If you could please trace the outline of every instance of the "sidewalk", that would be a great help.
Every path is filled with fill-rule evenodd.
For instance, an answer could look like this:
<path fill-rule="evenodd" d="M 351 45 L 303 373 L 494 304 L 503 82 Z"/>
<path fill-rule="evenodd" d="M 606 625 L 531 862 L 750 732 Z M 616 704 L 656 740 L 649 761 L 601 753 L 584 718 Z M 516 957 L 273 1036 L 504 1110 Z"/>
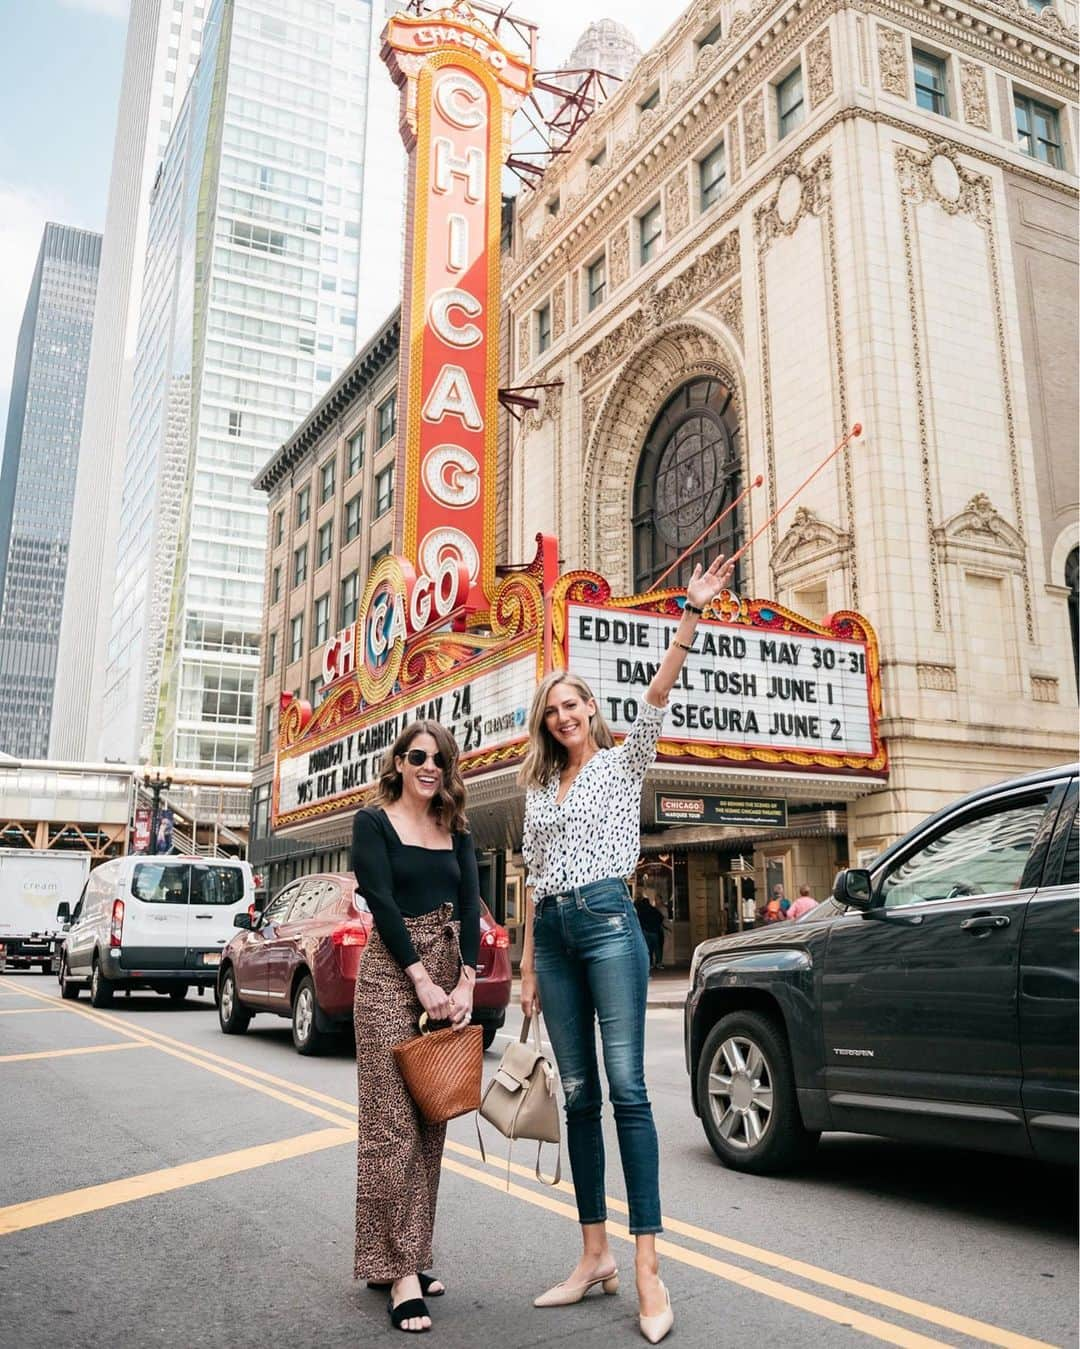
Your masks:
<path fill-rule="evenodd" d="M 665 1008 L 682 1010 L 689 987 L 689 971 L 685 968 L 666 969 L 652 974 L 649 981 L 647 1003 L 647 1008 Z M 520 979 L 515 975 L 512 982 L 511 1005 L 517 1005 L 519 1000 L 520 986 Z"/>

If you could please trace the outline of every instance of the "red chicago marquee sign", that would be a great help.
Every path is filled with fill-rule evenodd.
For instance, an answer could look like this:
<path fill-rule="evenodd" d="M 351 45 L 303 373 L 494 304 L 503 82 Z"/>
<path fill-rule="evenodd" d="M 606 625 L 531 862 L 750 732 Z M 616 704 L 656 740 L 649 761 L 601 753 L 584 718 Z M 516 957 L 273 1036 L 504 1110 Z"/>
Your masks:
<path fill-rule="evenodd" d="M 487 612 L 495 590 L 495 465 L 498 378 L 500 179 L 510 118 L 531 87 L 532 69 L 504 48 L 464 3 L 423 17 L 393 16 L 386 30 L 382 55 L 402 93 L 401 130 L 410 155 L 399 390 L 401 437 L 398 455 L 397 545 L 419 575 L 434 578 L 449 561 L 464 565 L 469 577 L 468 610 Z"/>

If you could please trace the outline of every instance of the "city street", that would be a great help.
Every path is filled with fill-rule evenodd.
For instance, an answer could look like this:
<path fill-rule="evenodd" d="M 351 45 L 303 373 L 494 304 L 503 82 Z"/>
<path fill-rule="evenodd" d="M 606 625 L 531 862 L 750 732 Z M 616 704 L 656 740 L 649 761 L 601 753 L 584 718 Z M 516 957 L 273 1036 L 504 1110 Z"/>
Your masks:
<path fill-rule="evenodd" d="M 56 980 L 35 973 L 0 976 L 0 1124 L 5 1147 L 0 1192 L 0 1344 L 16 1349 L 38 1346 L 339 1346 L 396 1341 L 383 1298 L 351 1281 L 355 1072 L 349 1047 L 321 1059 L 294 1054 L 287 1021 L 261 1016 L 244 1038 L 221 1035 L 211 999 L 192 996 L 180 1007 L 152 994 L 134 994 L 106 1012 L 60 999 Z M 1076 1344 L 1075 1177 L 1031 1163 L 841 1135 L 826 1136 L 810 1168 L 785 1179 L 759 1179 L 728 1172 L 717 1163 L 688 1104 L 680 1010 L 654 1007 L 648 1014 L 648 1076 L 661 1136 L 665 1226 L 661 1259 L 676 1311 L 675 1338 L 686 1349 L 730 1344 L 843 1346 L 875 1341 L 904 1346 Z M 609 1128 L 609 1187 L 613 1242 L 624 1279 L 620 1293 L 561 1310 L 535 1311 L 530 1299 L 571 1269 L 577 1238 L 570 1186 L 549 1190 L 534 1182 L 529 1145 L 518 1145 L 509 1195 L 505 1188 L 505 1143 L 488 1131 L 489 1161 L 482 1164 L 471 1118 L 450 1126 L 436 1233 L 437 1268 L 449 1295 L 432 1303 L 433 1342 L 444 1346 L 638 1343 L 633 1277 L 613 1128 Z M 485 1057 L 489 1071 L 505 1038 Z"/>

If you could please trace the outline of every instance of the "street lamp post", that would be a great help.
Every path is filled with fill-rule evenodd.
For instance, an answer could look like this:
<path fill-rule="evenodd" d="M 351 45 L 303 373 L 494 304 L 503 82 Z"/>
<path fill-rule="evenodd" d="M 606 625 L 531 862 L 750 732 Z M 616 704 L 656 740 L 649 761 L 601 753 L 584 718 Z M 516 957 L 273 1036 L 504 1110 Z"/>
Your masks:
<path fill-rule="evenodd" d="M 152 806 L 150 835 L 148 849 L 150 854 L 157 855 L 157 834 L 162 794 L 170 788 L 172 784 L 171 778 L 161 776 L 160 772 L 156 772 L 154 777 L 144 779 L 144 785 L 150 790 L 152 797 Z"/>

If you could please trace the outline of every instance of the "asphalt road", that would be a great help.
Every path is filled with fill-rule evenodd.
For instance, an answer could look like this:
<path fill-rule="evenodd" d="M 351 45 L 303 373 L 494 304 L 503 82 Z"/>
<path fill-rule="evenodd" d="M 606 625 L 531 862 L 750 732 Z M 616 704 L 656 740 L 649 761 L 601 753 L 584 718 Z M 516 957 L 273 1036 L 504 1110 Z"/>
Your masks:
<path fill-rule="evenodd" d="M 210 998 L 191 997 L 181 1008 L 151 994 L 119 999 L 109 1013 L 59 1000 L 56 980 L 35 974 L 0 976 L 0 1345 L 3 1349 L 246 1346 L 401 1344 L 386 1315 L 384 1298 L 351 1282 L 356 1083 L 350 1048 L 316 1060 L 295 1055 L 286 1022 L 258 1016 L 245 1038 L 222 1037 Z M 1078 1344 L 1075 1175 L 1012 1160 L 839 1135 L 827 1136 L 810 1168 L 777 1180 L 738 1176 L 717 1164 L 688 1105 L 678 1010 L 654 1009 L 648 1013 L 648 1075 L 661 1138 L 665 1227 L 661 1259 L 678 1317 L 670 1343 L 692 1349 L 732 1344 L 845 1346 L 876 1342 L 905 1346 Z M 433 1304 L 432 1346 L 509 1348 L 572 1342 L 576 1349 L 640 1343 L 614 1130 L 609 1128 L 609 1188 L 614 1246 L 626 1280 L 618 1297 L 593 1296 L 574 1308 L 536 1311 L 530 1298 L 570 1270 L 577 1240 L 571 1192 L 536 1185 L 526 1144 L 518 1146 L 510 1193 L 505 1190 L 505 1143 L 490 1137 L 489 1165 L 481 1163 L 471 1120 L 450 1126 L 436 1236 L 437 1268 L 451 1292 Z"/>

